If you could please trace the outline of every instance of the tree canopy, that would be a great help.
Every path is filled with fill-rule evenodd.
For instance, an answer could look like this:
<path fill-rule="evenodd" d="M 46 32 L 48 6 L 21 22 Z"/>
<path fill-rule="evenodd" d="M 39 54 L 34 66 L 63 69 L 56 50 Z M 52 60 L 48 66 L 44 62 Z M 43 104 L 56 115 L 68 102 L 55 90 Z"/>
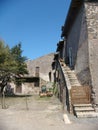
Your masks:
<path fill-rule="evenodd" d="M 6 78 L 6 79 L 9 78 L 9 80 L 11 76 L 17 76 L 15 77 L 19 76 L 17 77 L 24 75 L 24 74 L 28 74 L 27 67 L 25 61 L 26 60 L 28 59 L 24 56 L 22 56 L 22 52 L 23 52 L 21 48 L 21 43 L 18 44 L 11 48 L 10 49 L 8 45 L 4 45 L 6 44 L 2 41 L 0 41 L 0 79 L 2 80 Z"/>

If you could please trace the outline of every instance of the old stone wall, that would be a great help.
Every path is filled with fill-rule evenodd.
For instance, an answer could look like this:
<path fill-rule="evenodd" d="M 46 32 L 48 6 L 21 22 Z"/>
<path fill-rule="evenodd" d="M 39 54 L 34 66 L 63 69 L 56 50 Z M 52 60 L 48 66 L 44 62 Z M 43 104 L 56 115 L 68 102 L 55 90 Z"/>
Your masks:
<path fill-rule="evenodd" d="M 71 29 L 68 35 L 67 40 L 67 56 L 71 55 L 69 53 L 71 52 L 69 52 L 71 49 L 72 57 L 72 65 L 75 65 L 76 57 L 77 57 L 77 53 L 79 41 L 81 29 L 80 26 L 81 28 L 82 14 L 82 9 L 80 9 L 80 11 Z"/>
<path fill-rule="evenodd" d="M 35 68 L 38 67 L 39 67 L 39 74 L 40 78 L 42 78 L 44 80 L 49 81 L 49 72 L 52 71 L 52 66 L 51 65 L 53 61 L 54 55 L 54 53 L 50 53 L 50 54 L 45 55 L 34 60 L 30 60 L 26 61 L 27 67 L 29 72 L 29 76 L 35 76 Z"/>
<path fill-rule="evenodd" d="M 40 88 L 38 87 L 34 87 L 34 83 L 23 83 L 21 87 L 22 87 L 22 94 L 39 94 L 39 92 Z"/>
<path fill-rule="evenodd" d="M 89 2 L 85 3 L 85 8 L 87 23 L 88 31 L 87 29 L 88 33 L 88 40 L 89 56 L 89 64 L 91 76 L 92 81 L 92 85 L 94 89 L 96 96 L 96 101 L 98 104 L 98 2 L 92 3 L 87 3 Z"/>
<path fill-rule="evenodd" d="M 81 11 L 82 15 L 80 16 L 82 17 L 81 20 L 81 24 L 80 28 L 81 28 L 80 32 L 81 30 L 80 34 L 78 47 L 77 56 L 75 67 L 75 70 L 77 74 L 78 78 L 82 85 L 90 85 L 91 81 L 89 66 L 89 59 L 88 44 L 88 39 L 87 24 L 85 12 L 85 8 L 83 4 Z"/>
<path fill-rule="evenodd" d="M 68 52 L 69 54 L 69 49 L 71 46 L 72 50 L 72 61 L 75 68 L 75 70 L 79 80 L 80 80 L 81 84 L 86 85 L 90 83 L 90 77 L 89 66 L 89 62 L 88 58 L 89 60 L 88 47 L 88 42 L 87 27 L 85 12 L 85 8 L 86 7 L 82 6 L 73 25 L 68 36 L 67 45 L 68 45 L 67 48 L 67 55 L 69 55 Z"/>

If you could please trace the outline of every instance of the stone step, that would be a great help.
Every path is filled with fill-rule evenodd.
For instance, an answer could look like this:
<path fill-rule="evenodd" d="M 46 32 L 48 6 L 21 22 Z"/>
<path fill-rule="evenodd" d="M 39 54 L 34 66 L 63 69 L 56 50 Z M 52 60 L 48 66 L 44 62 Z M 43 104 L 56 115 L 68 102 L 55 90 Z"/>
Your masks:
<path fill-rule="evenodd" d="M 80 84 L 75 74 L 74 70 L 70 70 L 70 68 L 66 66 L 64 67 L 65 71 L 66 76 L 67 75 L 71 86 L 80 86 Z"/>
<path fill-rule="evenodd" d="M 75 77 L 72 76 L 68 76 L 69 78 L 70 79 L 75 80 L 79 80 L 74 76 Z"/>
<path fill-rule="evenodd" d="M 70 78 L 69 76 L 70 81 L 77 81 L 77 78 Z M 78 82 L 79 82 L 79 81 L 78 80 Z"/>
<path fill-rule="evenodd" d="M 71 83 L 78 83 L 79 85 L 79 82 L 77 81 L 72 81 L 69 79 Z"/>
<path fill-rule="evenodd" d="M 75 82 L 80 84 L 79 81 L 76 79 L 72 79 L 68 77 L 70 81 L 71 82 Z M 80 85 L 80 86 L 81 86 L 82 85 Z"/>
<path fill-rule="evenodd" d="M 98 112 L 90 111 L 92 112 L 77 112 L 76 115 L 78 117 L 82 117 L 91 118 L 98 117 Z"/>
<path fill-rule="evenodd" d="M 66 71 L 70 71 L 70 69 L 64 66 L 64 68 Z"/>
<path fill-rule="evenodd" d="M 79 83 L 72 83 L 73 82 L 69 83 L 72 85 L 70 86 L 79 86 Z"/>
<path fill-rule="evenodd" d="M 94 111 L 94 108 L 92 107 L 76 107 L 74 109 L 76 112 L 80 112 L 78 111 L 83 112 L 90 111 Z"/>
<path fill-rule="evenodd" d="M 79 81 L 77 79 L 73 80 L 69 78 L 70 81 L 73 82 L 78 82 L 79 84 Z"/>
<path fill-rule="evenodd" d="M 70 75 L 74 75 L 75 73 L 76 72 L 69 71 L 71 72 L 67 71 L 65 72 Z M 75 76 L 76 76 L 77 75 L 75 75 Z"/>
<path fill-rule="evenodd" d="M 68 72 L 66 73 L 70 76 L 76 76 L 75 73 L 72 72 L 68 73 Z"/>
<path fill-rule="evenodd" d="M 92 104 L 74 104 L 73 107 L 92 107 Z"/>
<path fill-rule="evenodd" d="M 67 71 L 65 71 L 69 74 L 75 74 L 75 72 L 71 70 Z"/>
<path fill-rule="evenodd" d="M 79 86 L 81 84 L 77 83 L 70 83 L 72 87 L 73 86 Z"/>
<path fill-rule="evenodd" d="M 70 72 L 68 73 L 73 72 L 74 73 L 76 71 L 69 69 L 71 68 L 67 68 L 67 72 Z"/>
<path fill-rule="evenodd" d="M 71 76 L 67 75 L 69 79 L 76 80 L 78 80 L 76 76 Z"/>
<path fill-rule="evenodd" d="M 96 112 L 95 111 L 93 107 L 92 108 L 92 104 L 74 104 L 73 107 L 74 115 L 75 113 L 76 117 L 84 117 L 89 118 L 98 117 L 98 113 Z"/>
<path fill-rule="evenodd" d="M 77 79 L 77 77 L 76 76 L 72 74 L 72 75 L 67 74 L 69 78 L 73 78 Z"/>
<path fill-rule="evenodd" d="M 72 83 L 75 83 L 80 85 L 81 84 L 77 81 L 71 81 L 70 79 L 68 80 Z"/>

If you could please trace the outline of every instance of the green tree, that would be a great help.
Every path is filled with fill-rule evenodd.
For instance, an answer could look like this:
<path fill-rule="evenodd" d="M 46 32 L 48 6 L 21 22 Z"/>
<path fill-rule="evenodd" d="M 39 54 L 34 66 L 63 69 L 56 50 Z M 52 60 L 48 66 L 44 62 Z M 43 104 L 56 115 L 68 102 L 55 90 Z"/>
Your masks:
<path fill-rule="evenodd" d="M 26 59 L 27 61 L 27 58 L 23 56 L 22 55 L 23 50 L 22 52 L 21 48 L 21 43 L 18 43 L 20 44 L 14 46 L 14 47 L 10 49 L 8 45 L 4 45 L 6 44 L 2 41 L 0 41 L 0 81 L 2 81 L 0 85 L 1 89 L 1 94 L 4 94 L 4 88 L 7 84 L 8 81 L 14 79 L 16 78 L 14 77 L 20 77 L 24 75 L 24 74 L 28 74 L 27 67 L 25 61 Z"/>
<path fill-rule="evenodd" d="M 11 54 L 13 57 L 16 63 L 16 67 L 15 65 L 16 69 L 15 67 L 15 73 L 14 71 L 15 75 L 20 76 L 26 74 L 28 74 L 27 67 L 26 63 L 24 62 L 28 59 L 24 56 L 22 56 L 22 52 L 23 52 L 21 49 L 21 43 L 17 44 L 19 45 L 14 46 L 11 50 Z"/>
<path fill-rule="evenodd" d="M 20 44 L 14 46 L 14 47 L 10 49 L 8 45 L 6 46 L 1 40 L 0 42 L 0 77 L 3 78 L 1 77 L 5 78 L 3 77 L 13 75 L 17 76 L 21 76 L 25 74 L 28 74 L 27 67 L 25 62 L 27 59 L 26 57 L 22 56 L 22 52 L 23 52 L 21 49 L 21 43 L 18 43 Z"/>

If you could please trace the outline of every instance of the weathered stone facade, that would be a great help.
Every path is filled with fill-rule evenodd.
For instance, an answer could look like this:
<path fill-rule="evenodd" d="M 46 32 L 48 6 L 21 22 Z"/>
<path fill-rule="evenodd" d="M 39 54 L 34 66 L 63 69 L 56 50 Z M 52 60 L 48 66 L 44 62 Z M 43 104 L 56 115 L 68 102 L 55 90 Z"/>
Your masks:
<path fill-rule="evenodd" d="M 71 56 L 72 61 L 72 65 L 73 65 L 77 75 L 82 85 L 87 85 L 92 86 L 92 90 L 95 94 L 96 98 L 96 103 L 98 103 L 98 86 L 97 88 L 98 82 L 97 78 L 98 76 L 98 66 L 97 68 L 98 60 L 98 27 L 98 2 L 84 2 L 80 8 L 77 16 L 74 22 L 74 23 L 71 28 L 67 37 L 67 50 L 64 51 L 67 51 L 67 56 L 70 57 L 69 51 L 70 47 L 72 51 L 72 58 Z"/>
<path fill-rule="evenodd" d="M 85 9 L 87 21 L 87 25 L 88 31 L 87 29 L 88 33 L 88 41 L 89 57 L 89 65 L 91 76 L 91 80 L 93 88 L 94 94 L 95 92 L 96 99 L 96 103 L 98 103 L 98 2 L 94 2 L 96 3 L 85 3 Z"/>
<path fill-rule="evenodd" d="M 59 55 L 57 61 L 58 62 L 60 58 L 64 61 L 66 65 L 68 65 L 72 70 L 73 68 L 75 72 L 81 85 L 84 86 L 89 86 L 91 89 L 91 101 L 95 101 L 94 103 L 98 104 L 98 1 L 96 0 L 92 1 L 94 2 L 88 0 L 86 1 L 76 0 L 72 0 L 67 17 L 64 25 L 62 29 L 62 33 L 61 36 L 63 37 L 64 41 L 64 43 L 63 48 L 60 48 L 56 50 L 59 51 Z M 61 77 L 59 80 L 61 83 L 61 84 L 58 86 L 63 88 L 62 83 L 63 79 L 62 76 Z M 59 56 L 63 53 L 62 57 Z M 61 96 L 62 94 L 64 92 L 61 92 Z M 58 67 L 59 71 L 61 70 Z M 66 87 L 66 82 L 65 85 Z"/>

